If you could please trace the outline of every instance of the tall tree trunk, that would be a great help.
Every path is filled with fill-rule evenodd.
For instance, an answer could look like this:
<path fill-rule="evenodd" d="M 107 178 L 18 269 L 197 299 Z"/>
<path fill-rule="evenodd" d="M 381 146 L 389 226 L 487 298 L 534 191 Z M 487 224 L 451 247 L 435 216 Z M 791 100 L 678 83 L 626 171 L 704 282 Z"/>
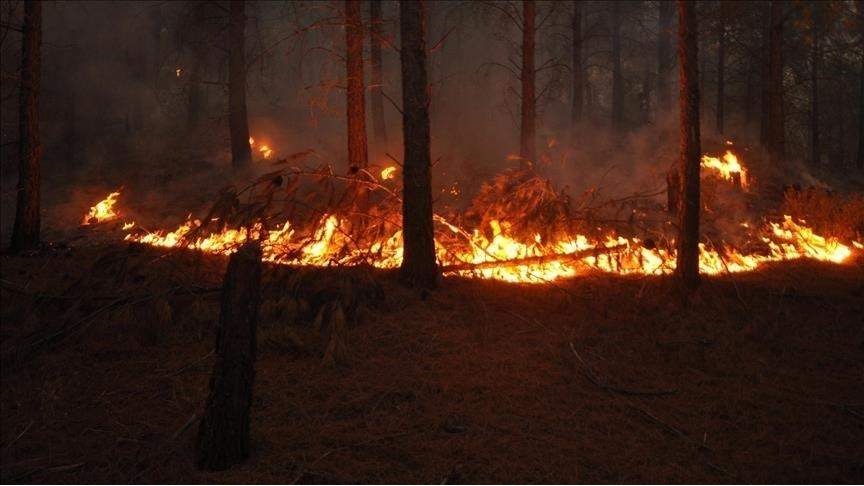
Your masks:
<path fill-rule="evenodd" d="M 535 162 L 536 150 L 536 108 L 535 85 L 535 21 L 536 13 L 534 0 L 523 0 L 522 51 L 521 82 L 521 105 L 520 146 L 521 166 L 526 167 Z"/>
<path fill-rule="evenodd" d="M 761 92 L 760 97 L 761 112 L 760 123 L 760 145 L 766 149 L 770 149 L 770 74 L 770 57 L 767 53 L 770 51 L 771 25 L 771 3 L 770 0 L 765 3 L 765 8 L 763 12 L 765 29 L 762 31 L 763 39 L 763 43 L 760 73 L 760 88 Z"/>
<path fill-rule="evenodd" d="M 621 43 L 620 30 L 621 24 L 620 13 L 621 3 L 615 0 L 611 5 L 610 33 L 611 41 L 612 71 L 612 111 L 611 116 L 613 129 L 620 131 L 623 127 L 623 81 L 621 67 Z"/>
<path fill-rule="evenodd" d="M 220 311 L 216 343 L 216 358 L 210 382 L 210 389 L 204 414 L 199 429 L 196 462 L 200 468 L 208 470 L 223 470 L 244 460 L 248 455 L 250 413 L 255 372 L 257 323 L 260 297 L 261 263 L 261 250 L 258 242 L 250 242 L 243 245 L 230 259 L 223 283 Z"/>
<path fill-rule="evenodd" d="M 403 135 L 404 146 L 403 169 L 403 242 L 404 253 L 400 273 L 401 279 L 409 285 L 427 288 L 436 287 L 438 279 L 438 270 L 435 253 L 432 210 L 431 167 L 431 143 L 429 109 L 430 103 L 426 67 L 425 13 L 425 0 L 403 0 L 400 4 L 400 16 L 401 46 L 400 55 L 402 75 Z"/>
<path fill-rule="evenodd" d="M 384 114 L 382 62 L 382 17 L 381 0 L 370 0 L 370 46 L 371 78 L 370 97 L 374 139 L 379 149 L 386 147 L 387 141 L 386 126 Z"/>
<path fill-rule="evenodd" d="M 199 35 L 195 38 L 190 39 L 192 43 L 191 48 L 193 57 L 189 71 L 188 86 L 187 111 L 187 130 L 191 132 L 197 129 L 199 126 L 204 103 L 203 98 L 203 88 L 202 81 L 205 64 L 206 54 L 206 45 Z M 205 10 L 206 4 L 203 2 L 193 4 L 193 25 L 191 26 L 194 31 L 199 31 L 204 28 L 205 21 Z"/>
<path fill-rule="evenodd" d="M 582 51 L 582 30 L 581 26 L 582 22 L 581 0 L 573 0 L 572 35 L 572 90 L 571 123 L 571 131 L 575 136 L 582 120 L 583 102 L 584 91 L 583 84 Z"/>
<path fill-rule="evenodd" d="M 10 250 L 18 252 L 38 246 L 40 234 L 40 174 L 41 152 L 39 122 L 39 100 L 41 73 L 42 9 L 41 0 L 24 2 L 24 19 L 22 31 L 22 52 L 20 78 L 19 121 L 19 179 L 17 187 L 17 205 Z"/>
<path fill-rule="evenodd" d="M 679 0 L 679 44 L 678 48 L 680 71 L 680 155 L 679 172 L 681 176 L 681 194 L 679 206 L 679 232 L 677 246 L 676 274 L 685 288 L 691 289 L 698 285 L 700 197 L 700 131 L 698 69 L 698 27 L 695 5 L 688 0 Z"/>
<path fill-rule="evenodd" d="M 784 127 L 782 86 L 783 74 L 782 46 L 783 36 L 783 3 L 779 0 L 771 0 L 771 27 L 769 39 L 770 44 L 769 52 L 769 147 L 772 163 L 779 163 L 784 157 L 785 149 L 784 145 L 785 139 Z"/>
<path fill-rule="evenodd" d="M 245 0 L 230 1 L 229 15 L 229 121 L 232 155 L 232 165 L 236 170 L 250 165 L 252 159 L 249 141 L 249 133 L 246 103 L 246 76 L 245 53 Z"/>
<path fill-rule="evenodd" d="M 743 101 L 744 105 L 743 108 L 746 125 L 749 127 L 752 120 L 752 107 L 753 99 L 752 72 L 748 69 L 745 75 L 745 95 Z"/>
<path fill-rule="evenodd" d="M 725 71 L 726 37 L 726 1 L 720 0 L 720 11 L 718 25 L 718 47 L 717 84 L 716 117 L 716 127 L 717 133 L 722 135 L 724 132 L 724 114 L 725 92 Z"/>
<path fill-rule="evenodd" d="M 811 54 L 811 99 L 810 116 L 811 154 L 810 161 L 813 166 L 817 166 L 820 162 L 819 131 L 819 98 L 818 94 L 819 86 L 819 70 L 820 42 L 818 28 L 818 21 L 814 16 L 813 20 Z"/>
<path fill-rule="evenodd" d="M 673 0 L 660 0 L 659 5 L 657 55 L 658 70 L 657 83 L 658 108 L 661 110 L 666 110 L 670 109 L 671 90 L 670 86 L 671 82 L 671 75 L 673 59 L 672 54 L 672 22 L 675 10 L 675 4 Z"/>
<path fill-rule="evenodd" d="M 864 170 L 864 54 L 859 53 L 861 60 L 861 64 L 859 76 L 860 80 L 859 97 L 859 103 L 858 122 L 859 132 L 858 147 L 856 161 L 856 167 L 860 170 Z M 856 0 L 856 9 L 859 17 L 864 16 L 864 1 L 860 0 Z M 864 22 L 860 26 L 859 36 L 864 40 Z"/>
<path fill-rule="evenodd" d="M 368 148 L 366 128 L 366 122 L 363 53 L 363 26 L 359 0 L 345 0 L 346 38 L 347 118 L 349 172 L 353 173 L 368 166 Z"/>

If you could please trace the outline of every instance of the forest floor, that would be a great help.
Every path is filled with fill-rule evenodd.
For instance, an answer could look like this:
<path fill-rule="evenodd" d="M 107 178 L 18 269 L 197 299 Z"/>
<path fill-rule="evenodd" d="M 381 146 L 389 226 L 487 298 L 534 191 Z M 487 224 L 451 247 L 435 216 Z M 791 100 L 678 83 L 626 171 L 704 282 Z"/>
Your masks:
<path fill-rule="evenodd" d="M 348 333 L 349 363 L 334 367 L 323 365 L 319 348 L 305 340 L 312 297 L 284 297 L 291 291 L 320 287 L 338 271 L 265 268 L 251 434 L 251 454 L 246 462 L 221 473 L 199 473 L 193 464 L 194 440 L 208 389 L 221 277 L 227 261 L 222 257 L 105 243 L 75 248 L 56 247 L 32 256 L 2 257 L 0 471 L 1 482 L 310 483 L 320 482 L 647 483 L 860 483 L 864 476 L 864 258 L 840 266 L 803 261 L 767 266 L 753 273 L 706 279 L 694 299 L 682 304 L 667 278 L 592 275 L 542 286 L 447 278 L 437 291 L 421 294 L 401 287 L 390 272 L 369 272 L 377 291 Z"/>

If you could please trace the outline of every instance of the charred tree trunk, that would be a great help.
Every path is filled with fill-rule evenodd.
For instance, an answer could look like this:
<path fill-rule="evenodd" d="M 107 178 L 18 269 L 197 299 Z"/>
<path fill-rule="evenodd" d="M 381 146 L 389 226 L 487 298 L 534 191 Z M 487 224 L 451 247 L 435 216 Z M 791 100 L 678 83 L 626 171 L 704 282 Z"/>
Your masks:
<path fill-rule="evenodd" d="M 367 140 L 363 56 L 363 27 L 359 0 L 345 0 L 346 36 L 347 118 L 349 173 L 354 173 L 368 166 L 368 144 Z"/>
<path fill-rule="evenodd" d="M 404 157 L 403 162 L 403 240 L 404 254 L 400 272 L 401 279 L 409 285 L 427 288 L 436 287 L 438 279 L 438 270 L 435 253 L 432 212 L 430 125 L 429 110 L 430 102 L 426 68 L 425 5 L 424 0 L 405 0 L 400 3 L 400 12 L 402 88 Z"/>
<path fill-rule="evenodd" d="M 216 344 L 216 359 L 210 382 L 210 390 L 205 411 L 199 429 L 197 449 L 197 465 L 206 470 L 223 470 L 244 460 L 248 455 L 250 413 L 255 372 L 257 322 L 260 293 L 261 267 L 261 250 L 258 243 L 247 243 L 231 256 L 224 279 Z"/>
<path fill-rule="evenodd" d="M 679 172 L 681 179 L 681 195 L 679 203 L 679 231 L 677 247 L 676 275 L 685 288 L 692 289 L 698 284 L 700 195 L 700 127 L 698 75 L 698 27 L 694 3 L 687 0 L 679 0 L 679 39 L 680 91 L 680 157 Z"/>
<path fill-rule="evenodd" d="M 861 64 L 859 76 L 860 80 L 859 95 L 859 105 L 858 120 L 859 134 L 858 147 L 856 161 L 856 167 L 860 170 L 864 170 L 864 54 L 861 54 Z M 864 2 L 857 0 L 856 5 L 857 12 L 859 16 L 864 16 Z M 864 27 L 858 34 L 864 39 Z"/>
<path fill-rule="evenodd" d="M 612 111 L 611 115 L 613 130 L 620 131 L 623 127 L 623 81 L 621 67 L 621 42 L 620 29 L 621 25 L 620 14 L 621 3 L 617 1 L 611 3 L 610 31 L 611 43 L 612 69 Z"/>
<path fill-rule="evenodd" d="M 720 2 L 720 13 L 718 23 L 718 47 L 717 82 L 716 119 L 716 127 L 717 133 L 722 135 L 724 132 L 724 115 L 725 93 L 725 71 L 726 37 L 726 3 L 722 0 Z"/>
<path fill-rule="evenodd" d="M 583 102 L 584 91 L 583 84 L 582 51 L 582 30 L 581 26 L 582 22 L 581 0 L 573 0 L 572 35 L 572 95 L 571 118 L 571 130 L 575 136 L 582 120 Z"/>
<path fill-rule="evenodd" d="M 660 0 L 659 5 L 657 55 L 658 68 L 657 85 L 658 106 L 662 110 L 666 110 L 670 109 L 671 90 L 670 86 L 671 82 L 671 75 L 673 59 L 672 56 L 672 22 L 675 10 L 675 3 L 671 0 Z"/>
<path fill-rule="evenodd" d="M 22 31 L 22 48 L 19 108 L 19 179 L 17 187 L 17 204 L 11 244 L 11 251 L 18 252 L 31 249 L 38 245 L 40 236 L 40 176 L 41 153 L 39 121 L 39 100 L 41 76 L 42 8 L 41 1 L 29 1 L 24 3 L 24 19 Z"/>
<path fill-rule="evenodd" d="M 245 32 L 245 25 L 246 21 L 244 0 L 230 1 L 229 17 L 229 121 L 232 155 L 232 165 L 236 170 L 250 165 L 252 159 L 249 141 L 249 133 L 246 100 Z"/>
<path fill-rule="evenodd" d="M 373 130 L 375 142 L 379 149 L 386 147 L 387 141 L 386 126 L 384 112 L 383 94 L 382 53 L 382 25 L 381 0 L 370 0 L 370 45 L 371 79 L 370 96 Z"/>
<path fill-rule="evenodd" d="M 811 99 L 810 116 L 811 154 L 810 159 L 813 166 L 818 165 L 820 160 L 819 133 L 819 98 L 818 94 L 819 84 L 819 69 L 820 43 L 817 20 L 815 17 L 813 23 L 811 53 Z"/>
<path fill-rule="evenodd" d="M 765 28 L 762 33 L 763 35 L 763 45 L 760 72 L 760 87 L 761 91 L 760 102 L 761 107 L 760 128 L 760 145 L 766 149 L 770 149 L 770 91 L 769 87 L 770 83 L 770 57 L 768 53 L 770 49 L 771 25 L 771 7 L 770 2 L 766 2 L 766 7 L 764 11 Z"/>
<path fill-rule="evenodd" d="M 536 108 L 535 85 L 535 4 L 534 0 L 523 0 L 522 48 L 521 85 L 521 102 L 520 147 L 521 166 L 528 167 L 535 161 L 536 151 Z"/>
<path fill-rule="evenodd" d="M 769 44 L 769 149 L 772 163 L 778 163 L 784 158 L 784 127 L 782 82 L 783 74 L 782 46 L 783 38 L 783 3 L 779 0 L 771 0 L 771 16 Z"/>

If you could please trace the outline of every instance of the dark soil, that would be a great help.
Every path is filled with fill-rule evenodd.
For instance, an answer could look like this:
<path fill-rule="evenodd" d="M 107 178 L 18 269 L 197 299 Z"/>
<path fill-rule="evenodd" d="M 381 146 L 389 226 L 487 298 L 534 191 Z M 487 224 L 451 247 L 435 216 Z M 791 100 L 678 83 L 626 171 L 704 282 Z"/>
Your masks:
<path fill-rule="evenodd" d="M 445 482 L 852 483 L 864 481 L 864 260 L 838 265 L 801 262 L 770 266 L 754 273 L 705 280 L 697 295 L 684 305 L 666 278 L 621 278 L 596 274 L 544 287 L 446 278 L 438 291 L 421 294 L 400 287 L 392 274 L 359 270 L 363 278 L 344 277 L 344 271 L 266 268 L 252 419 L 251 455 L 245 463 L 219 474 L 196 471 L 193 448 L 211 371 L 223 258 L 107 244 L 83 248 L 47 250 L 37 255 L 2 258 L 2 465 L 2 482 L 266 482 Z M 335 366 L 325 365 L 311 322 L 332 280 L 351 292 L 351 319 L 346 338 L 348 359 Z"/>

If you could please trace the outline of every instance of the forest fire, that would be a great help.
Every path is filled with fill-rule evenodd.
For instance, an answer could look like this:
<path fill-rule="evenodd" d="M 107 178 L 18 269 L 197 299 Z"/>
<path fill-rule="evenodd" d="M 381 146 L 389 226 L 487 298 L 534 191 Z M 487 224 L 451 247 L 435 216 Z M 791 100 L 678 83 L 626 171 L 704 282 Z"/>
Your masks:
<path fill-rule="evenodd" d="M 119 216 L 119 212 L 114 207 L 117 202 L 117 199 L 120 195 L 119 190 L 111 193 L 104 199 L 98 202 L 97 204 L 90 208 L 89 212 L 84 216 L 81 224 L 85 226 L 95 224 L 116 220 Z"/>
<path fill-rule="evenodd" d="M 675 251 L 648 246 L 639 239 L 610 236 L 603 241 L 593 241 L 581 234 L 569 235 L 552 242 L 543 242 L 539 234 L 531 241 L 521 241 L 507 234 L 508 222 L 491 221 L 492 238 L 487 238 L 479 228 L 470 232 L 449 223 L 438 215 L 439 230 L 436 234 L 436 253 L 443 272 L 450 275 L 526 283 L 541 283 L 574 276 L 593 270 L 617 274 L 664 275 L 675 270 Z M 250 228 L 230 229 L 193 236 L 202 224 L 200 220 L 190 220 L 174 230 L 125 235 L 126 240 L 159 247 L 190 249 L 227 256 L 249 239 L 262 239 L 263 260 L 279 264 L 318 266 L 348 266 L 366 263 L 378 268 L 397 268 L 402 261 L 402 233 L 398 231 L 371 244 L 367 250 L 356 247 L 348 234 L 350 228 L 346 219 L 327 214 L 306 237 L 300 237 L 288 221 L 268 232 L 259 223 Z M 747 253 L 731 248 L 713 248 L 700 243 L 699 267 L 702 273 L 710 275 L 751 271 L 766 263 L 806 258 L 842 264 L 852 253 L 851 248 L 834 238 L 817 235 L 811 228 L 787 215 L 782 221 L 766 223 L 756 238 L 764 247 L 764 251 Z M 451 239 L 447 233 L 465 236 L 460 243 L 443 244 Z"/>
<path fill-rule="evenodd" d="M 712 173 L 721 178 L 736 184 L 745 189 L 749 187 L 748 173 L 745 167 L 740 163 L 738 158 L 731 150 L 727 150 L 722 157 L 715 157 L 708 155 L 703 155 L 701 161 L 701 168 L 710 169 Z"/>

